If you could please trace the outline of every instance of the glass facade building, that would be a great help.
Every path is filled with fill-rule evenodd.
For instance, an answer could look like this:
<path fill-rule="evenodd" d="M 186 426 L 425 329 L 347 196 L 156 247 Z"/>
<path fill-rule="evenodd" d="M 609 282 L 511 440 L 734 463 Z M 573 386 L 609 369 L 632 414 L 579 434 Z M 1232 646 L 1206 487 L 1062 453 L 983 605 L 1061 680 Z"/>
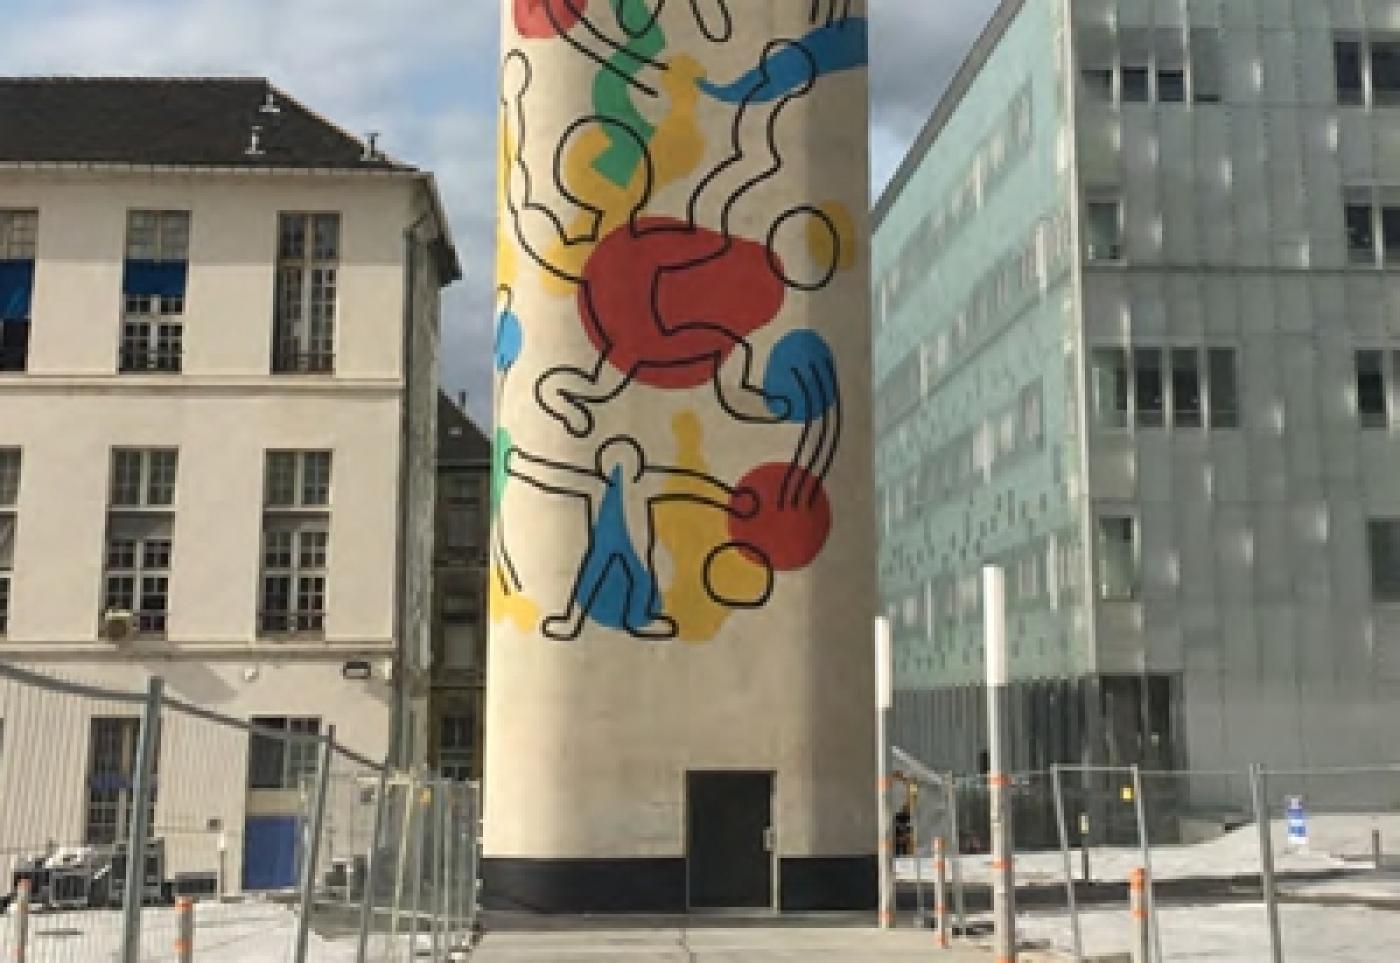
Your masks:
<path fill-rule="evenodd" d="M 882 605 L 894 625 L 897 687 L 895 742 L 939 768 L 974 773 L 985 760 L 979 567 L 993 561 L 1007 569 L 1015 769 L 1041 769 L 1056 761 L 1200 770 L 1260 763 L 1301 766 L 1385 762 L 1400 696 L 1400 274 L 1400 4 L 1371 0 L 1005 0 L 877 207 L 874 259 L 876 423 Z"/>

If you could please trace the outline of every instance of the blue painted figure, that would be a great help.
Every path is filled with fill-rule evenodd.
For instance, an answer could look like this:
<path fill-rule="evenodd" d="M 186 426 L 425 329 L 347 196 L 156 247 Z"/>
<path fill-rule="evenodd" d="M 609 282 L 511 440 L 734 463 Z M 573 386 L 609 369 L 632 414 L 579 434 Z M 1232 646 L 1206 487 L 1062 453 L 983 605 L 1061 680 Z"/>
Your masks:
<path fill-rule="evenodd" d="M 621 436 L 607 440 L 597 449 L 595 465 L 590 468 L 546 460 L 513 447 L 507 454 L 506 470 L 510 476 L 550 494 L 576 498 L 586 504 L 589 528 L 588 541 L 565 612 L 545 618 L 540 630 L 548 638 L 567 642 L 581 636 L 587 618 L 606 627 L 625 631 L 637 638 L 662 641 L 677 637 L 677 622 L 660 611 L 660 591 L 654 567 L 656 536 L 653 514 L 656 505 L 669 501 L 686 501 L 704 504 L 743 519 L 756 516 L 760 503 L 754 491 L 736 490 L 708 475 L 679 468 L 648 465 L 642 447 L 632 438 Z M 686 482 L 684 492 L 675 491 L 677 478 Z"/>

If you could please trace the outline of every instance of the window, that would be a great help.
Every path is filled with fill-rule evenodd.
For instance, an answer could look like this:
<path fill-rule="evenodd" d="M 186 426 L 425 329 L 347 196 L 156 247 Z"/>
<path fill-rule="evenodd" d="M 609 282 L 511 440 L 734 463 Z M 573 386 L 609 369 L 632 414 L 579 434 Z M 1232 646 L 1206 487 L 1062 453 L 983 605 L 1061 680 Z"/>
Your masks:
<path fill-rule="evenodd" d="M 1368 526 L 1368 544 L 1369 550 L 1373 601 L 1389 603 L 1400 602 L 1400 519 L 1372 519 Z"/>
<path fill-rule="evenodd" d="M 1362 105 L 1365 101 L 1363 74 L 1363 49 L 1359 40 L 1338 40 L 1334 44 L 1335 73 L 1338 97 L 1338 103 L 1344 105 Z"/>
<path fill-rule="evenodd" d="M 0 636 L 7 634 L 10 609 L 10 587 L 13 568 L 13 556 L 16 516 L 13 510 L 17 503 L 21 458 L 19 449 L 0 448 Z"/>
<path fill-rule="evenodd" d="M 1380 41 L 1372 39 L 1370 43 L 1371 77 L 1373 103 L 1378 106 L 1388 106 L 1400 104 L 1400 40 L 1393 39 Z"/>
<path fill-rule="evenodd" d="M 1126 428 L 1128 424 L 1128 381 L 1127 352 L 1121 348 L 1095 348 L 1092 354 L 1092 377 L 1096 422 L 1100 428 Z"/>
<path fill-rule="evenodd" d="M 438 761 L 439 769 L 444 778 L 460 781 L 465 781 L 475 777 L 476 739 L 476 715 L 468 711 L 460 711 L 441 715 L 439 723 L 438 748 Z"/>
<path fill-rule="evenodd" d="M 156 507 L 161 508 L 173 505 L 178 464 L 178 449 L 122 449 L 113 450 L 110 495 L 111 507 L 127 508 Z"/>
<path fill-rule="evenodd" d="M 273 451 L 267 452 L 259 611 L 259 630 L 266 634 L 320 634 L 324 629 L 328 572 L 329 514 L 315 509 L 329 506 L 332 459 L 328 451 Z"/>
<path fill-rule="evenodd" d="M 1186 77 L 1184 69 L 1176 67 L 1171 68 L 1158 68 L 1157 77 L 1158 101 L 1165 103 L 1183 103 L 1186 99 Z"/>
<path fill-rule="evenodd" d="M 84 841 L 90 845 L 110 845 L 128 838 L 133 801 L 136 757 L 140 740 L 141 719 L 133 717 L 96 717 L 91 720 L 87 785 L 87 800 Z M 156 783 L 153 779 L 147 803 L 150 825 L 154 825 Z M 152 768 L 153 775 L 158 772 L 160 735 L 157 730 Z"/>
<path fill-rule="evenodd" d="M 279 218 L 279 231 L 273 354 L 273 373 L 329 373 L 334 371 L 335 328 L 340 236 L 340 218 L 338 214 L 282 213 Z"/>
<path fill-rule="evenodd" d="M 1172 349 L 1171 354 L 1172 417 L 1174 426 L 1178 428 L 1202 427 L 1202 400 L 1199 357 L 1196 349 Z"/>
<path fill-rule="evenodd" d="M 105 567 L 104 612 L 125 612 L 133 614 L 135 630 L 141 634 L 162 636 L 166 632 L 169 604 L 169 583 L 173 546 L 173 519 L 168 515 L 137 515 L 113 512 L 109 515 Z"/>
<path fill-rule="evenodd" d="M 1087 205 L 1086 217 L 1087 257 L 1090 262 L 1109 262 L 1121 260 L 1122 255 L 1122 234 L 1121 203 L 1117 200 L 1090 200 Z"/>
<path fill-rule="evenodd" d="M 1387 393 L 1383 353 L 1378 350 L 1362 350 L 1355 353 L 1356 385 L 1356 404 L 1361 428 L 1387 428 L 1389 423 Z"/>
<path fill-rule="evenodd" d="M 1106 102 L 1113 101 L 1114 71 L 1111 67 L 1093 67 L 1082 70 L 1083 81 L 1087 90 L 1094 98 Z"/>
<path fill-rule="evenodd" d="M 1022 390 L 1020 400 L 1020 409 L 1023 438 L 1030 447 L 1037 449 L 1042 448 L 1044 436 L 1043 385 L 1038 381 Z"/>
<path fill-rule="evenodd" d="M 1150 101 L 1149 78 L 1150 74 L 1148 68 L 1123 66 L 1122 77 L 1121 100 L 1126 103 L 1145 103 Z"/>
<path fill-rule="evenodd" d="M 137 633 L 160 636 L 166 632 L 169 607 L 169 584 L 173 545 L 173 515 L 168 509 L 174 505 L 178 465 L 178 451 L 170 449 L 114 449 L 112 456 L 104 569 L 103 614 L 116 612 L 131 613 Z"/>
<path fill-rule="evenodd" d="M 188 271 L 188 250 L 191 216 L 185 211 L 159 211 L 138 210 L 129 212 L 123 282 L 122 328 L 118 370 L 125 372 L 178 372 L 182 369 L 183 327 Z"/>
<path fill-rule="evenodd" d="M 1136 416 L 1137 424 L 1141 427 L 1161 427 L 1164 423 L 1164 385 L 1161 350 L 1156 348 L 1138 348 L 1133 351 Z"/>
<path fill-rule="evenodd" d="M 1137 525 L 1135 518 L 1124 516 L 1106 516 L 1099 519 L 1098 532 L 1100 598 L 1107 601 L 1133 600 L 1138 595 L 1138 580 Z"/>
<path fill-rule="evenodd" d="M 321 507 L 329 504 L 332 453 L 328 451 L 269 451 L 266 459 L 265 505 L 276 508 Z"/>
<path fill-rule="evenodd" d="M 1211 348 L 1208 352 L 1208 384 L 1210 411 L 1210 427 L 1214 429 L 1232 429 L 1240 427 L 1239 399 L 1235 350 L 1231 348 Z"/>
<path fill-rule="evenodd" d="M 315 717 L 253 717 L 250 722 L 267 733 L 257 732 L 250 734 L 248 789 L 291 790 L 300 788 L 303 778 L 316 776 L 318 768 L 320 719 Z"/>
<path fill-rule="evenodd" d="M 1222 64 L 1220 31 L 1215 28 L 1192 28 L 1189 33 L 1191 82 L 1193 99 L 1196 103 L 1220 103 L 1222 96 Z"/>
<path fill-rule="evenodd" d="M 326 517 L 268 516 L 264 522 L 260 626 L 263 633 L 319 633 L 324 630 L 328 561 L 328 531 Z"/>
<path fill-rule="evenodd" d="M 38 214 L 32 210 L 0 209 L 0 371 L 20 372 L 26 370 L 30 331 Z"/>
<path fill-rule="evenodd" d="M 1338 103 L 1347 106 L 1363 106 L 1367 104 L 1368 85 L 1367 80 L 1369 75 L 1369 103 L 1380 107 L 1400 105 L 1400 37 L 1392 33 L 1378 33 L 1372 32 L 1367 40 L 1354 36 L 1338 35 L 1333 43 L 1334 64 Z"/>
<path fill-rule="evenodd" d="M 1373 206 L 1369 191 L 1349 191 L 1344 207 L 1345 228 L 1347 238 L 1348 256 L 1351 263 L 1361 265 L 1376 265 L 1376 255 L 1375 228 Z"/>

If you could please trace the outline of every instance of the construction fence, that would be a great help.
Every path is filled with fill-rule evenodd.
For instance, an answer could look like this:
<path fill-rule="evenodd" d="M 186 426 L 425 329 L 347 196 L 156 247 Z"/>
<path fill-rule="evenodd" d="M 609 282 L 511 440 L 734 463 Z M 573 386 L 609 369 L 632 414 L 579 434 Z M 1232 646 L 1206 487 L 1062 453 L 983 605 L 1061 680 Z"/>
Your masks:
<path fill-rule="evenodd" d="M 339 744 L 335 731 L 289 719 L 276 725 L 236 719 L 166 695 L 161 678 L 152 678 L 146 692 L 119 691 L 0 665 L 0 955 L 24 963 L 90 963 L 94 961 L 344 961 L 448 960 L 465 954 L 477 926 L 479 787 L 391 768 Z"/>
<path fill-rule="evenodd" d="M 1290 770 L 1254 765 L 1239 770 L 1153 772 L 1136 767 L 1064 766 L 1010 777 L 1019 921 L 1023 941 L 1068 952 L 1078 959 L 1134 952 L 1139 933 L 1130 910 L 1133 872 L 1143 871 L 1145 961 L 1189 959 L 1300 961 L 1370 958 L 1369 940 L 1382 947 L 1395 934 L 1376 925 L 1400 926 L 1400 765 Z M 987 833 L 987 778 L 936 772 L 896 748 L 894 811 L 900 814 L 897 868 L 906 907 L 921 925 L 937 927 L 931 882 L 937 875 L 935 847 L 942 848 L 948 889 L 946 923 L 951 938 L 985 935 L 993 871 Z"/>

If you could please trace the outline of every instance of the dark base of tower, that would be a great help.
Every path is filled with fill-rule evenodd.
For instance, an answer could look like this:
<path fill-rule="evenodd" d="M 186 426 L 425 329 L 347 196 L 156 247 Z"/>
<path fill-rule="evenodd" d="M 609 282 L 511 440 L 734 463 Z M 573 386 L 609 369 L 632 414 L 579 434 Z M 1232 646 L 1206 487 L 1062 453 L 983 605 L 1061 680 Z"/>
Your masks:
<path fill-rule="evenodd" d="M 679 914 L 688 912 L 686 861 L 682 858 L 549 859 L 486 858 L 482 866 L 483 904 L 486 909 L 549 914 L 613 913 L 620 914 Z M 832 912 L 875 909 L 879 881 L 875 856 L 847 857 L 797 857 L 780 859 L 779 908 L 785 912 Z"/>

